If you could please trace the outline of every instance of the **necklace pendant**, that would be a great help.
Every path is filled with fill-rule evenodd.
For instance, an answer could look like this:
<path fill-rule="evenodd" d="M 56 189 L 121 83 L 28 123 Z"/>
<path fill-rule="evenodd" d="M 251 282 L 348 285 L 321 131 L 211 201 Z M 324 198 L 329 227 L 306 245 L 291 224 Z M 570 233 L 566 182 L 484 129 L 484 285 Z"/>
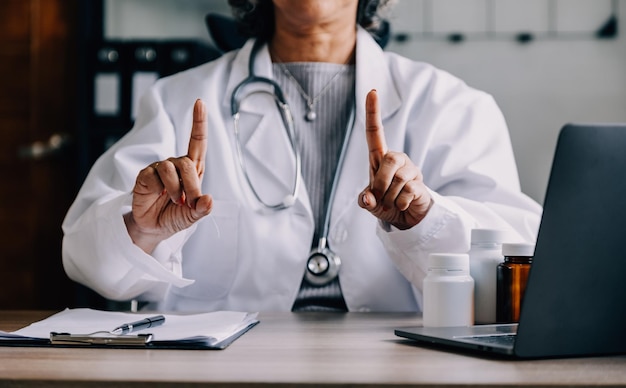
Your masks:
<path fill-rule="evenodd" d="M 316 118 L 316 113 L 312 110 L 309 109 L 306 114 L 305 117 L 306 121 L 311 122 L 315 120 Z"/>

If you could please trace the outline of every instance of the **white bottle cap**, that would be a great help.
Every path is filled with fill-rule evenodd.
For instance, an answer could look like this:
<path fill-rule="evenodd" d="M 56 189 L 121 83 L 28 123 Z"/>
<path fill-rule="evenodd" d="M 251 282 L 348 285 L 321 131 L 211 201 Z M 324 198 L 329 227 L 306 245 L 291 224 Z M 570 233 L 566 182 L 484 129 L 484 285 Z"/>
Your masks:
<path fill-rule="evenodd" d="M 507 240 L 509 232 L 504 230 L 488 229 L 471 229 L 471 243 L 501 243 Z"/>
<path fill-rule="evenodd" d="M 502 252 L 503 256 L 525 256 L 530 257 L 534 256 L 535 244 L 527 243 L 504 243 L 502 246 Z"/>
<path fill-rule="evenodd" d="M 430 253 L 428 260 L 428 268 L 431 269 L 459 270 L 465 270 L 469 271 L 469 258 L 468 254 L 458 253 Z"/>

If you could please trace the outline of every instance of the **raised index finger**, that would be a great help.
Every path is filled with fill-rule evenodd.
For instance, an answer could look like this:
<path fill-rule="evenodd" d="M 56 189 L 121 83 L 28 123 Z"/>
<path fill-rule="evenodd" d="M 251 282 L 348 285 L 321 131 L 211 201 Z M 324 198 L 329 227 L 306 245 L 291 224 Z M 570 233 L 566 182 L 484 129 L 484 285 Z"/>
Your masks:
<path fill-rule="evenodd" d="M 384 134 L 384 130 L 380 114 L 377 91 L 374 89 L 367 94 L 366 101 L 366 138 L 368 146 L 370 166 L 375 173 L 378 169 L 383 157 L 387 152 L 387 147 Z"/>
<path fill-rule="evenodd" d="M 204 171 L 207 148 L 208 136 L 207 121 L 206 108 L 203 102 L 199 99 L 197 99 L 194 105 L 193 112 L 193 121 L 187 155 L 194 163 L 199 176 L 202 176 Z"/>

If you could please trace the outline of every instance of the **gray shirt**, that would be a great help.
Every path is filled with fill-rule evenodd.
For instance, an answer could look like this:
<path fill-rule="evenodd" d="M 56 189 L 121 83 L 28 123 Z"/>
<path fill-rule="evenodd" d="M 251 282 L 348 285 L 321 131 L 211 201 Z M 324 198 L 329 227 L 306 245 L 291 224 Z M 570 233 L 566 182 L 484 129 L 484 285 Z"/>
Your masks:
<path fill-rule="evenodd" d="M 351 65 L 324 63 L 297 63 L 273 64 L 274 77 L 282 89 L 293 114 L 298 140 L 299 150 L 302 156 L 302 176 L 310 199 L 315 222 L 315 230 L 311 245 L 316 247 L 323 228 L 330 192 L 354 99 L 355 67 Z M 338 279 L 325 286 L 316 287 L 304 280 L 293 308 L 295 310 L 346 310 Z M 313 110 L 316 115 L 315 120 L 309 121 L 304 118 L 308 110 L 307 95 L 314 100 Z"/>

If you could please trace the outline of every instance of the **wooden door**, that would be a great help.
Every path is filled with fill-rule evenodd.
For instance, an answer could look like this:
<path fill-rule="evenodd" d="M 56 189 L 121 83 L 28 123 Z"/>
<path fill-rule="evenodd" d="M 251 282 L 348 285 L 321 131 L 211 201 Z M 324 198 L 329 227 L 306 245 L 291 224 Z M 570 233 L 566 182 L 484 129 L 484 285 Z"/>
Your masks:
<path fill-rule="evenodd" d="M 72 304 L 74 285 L 63 272 L 61 261 L 61 222 L 77 190 L 76 160 L 71 142 L 75 137 L 76 119 L 73 110 L 77 88 L 76 11 L 78 0 L 1 0 L 0 8 L 0 183 L 0 309 L 61 308 Z"/>

